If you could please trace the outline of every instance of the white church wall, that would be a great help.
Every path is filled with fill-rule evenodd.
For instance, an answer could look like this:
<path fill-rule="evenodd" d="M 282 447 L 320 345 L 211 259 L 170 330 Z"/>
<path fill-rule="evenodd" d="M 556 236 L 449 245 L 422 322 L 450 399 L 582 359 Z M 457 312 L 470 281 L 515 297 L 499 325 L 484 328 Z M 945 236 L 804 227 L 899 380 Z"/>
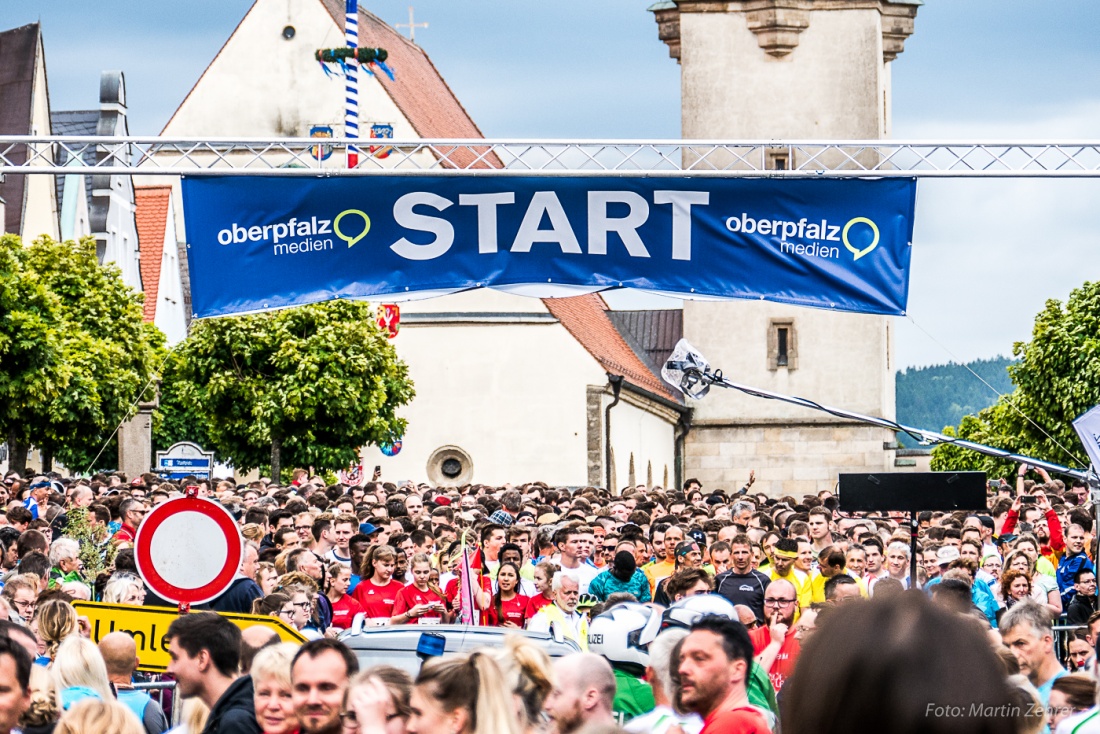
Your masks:
<path fill-rule="evenodd" d="M 345 83 L 341 77 L 327 77 L 314 57 L 315 50 L 344 46 L 343 32 L 318 0 L 258 0 L 162 132 L 166 136 L 241 136 L 306 137 L 315 124 L 332 125 L 337 136 L 343 134 Z M 386 122 L 394 125 L 394 137 L 407 139 L 419 137 L 376 78 L 359 72 L 360 136 L 369 136 L 369 122 Z M 342 156 L 335 152 L 325 165 L 341 165 Z M 287 40 L 282 33 L 289 26 L 294 28 L 294 36 Z"/>
<path fill-rule="evenodd" d="M 633 456 L 635 483 L 667 487 L 675 482 L 674 424 L 664 417 L 627 402 L 631 398 L 623 391 L 620 403 L 611 409 L 611 440 L 614 456 L 616 492 L 630 484 L 630 463 Z M 605 400 L 605 405 L 611 400 L 609 395 Z"/>
<path fill-rule="evenodd" d="M 560 323 L 548 322 L 544 325 L 524 324 L 417 325 L 404 322 L 395 343 L 399 355 L 409 364 L 417 395 L 413 403 L 398 412 L 410 422 L 400 454 L 386 458 L 375 446 L 364 451 L 364 467 L 382 466 L 384 479 L 429 480 L 427 465 L 435 450 L 454 445 L 469 455 L 473 466 L 471 481 L 489 484 L 541 480 L 558 485 L 582 486 L 587 484 L 587 450 L 586 385 L 606 383 L 606 374 Z M 529 299 L 531 308 L 542 303 Z"/>

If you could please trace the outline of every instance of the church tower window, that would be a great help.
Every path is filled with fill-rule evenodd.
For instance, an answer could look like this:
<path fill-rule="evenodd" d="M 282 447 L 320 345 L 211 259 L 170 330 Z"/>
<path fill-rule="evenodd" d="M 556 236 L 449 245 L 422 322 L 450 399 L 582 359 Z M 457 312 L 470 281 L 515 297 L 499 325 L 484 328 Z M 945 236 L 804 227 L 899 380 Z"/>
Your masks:
<path fill-rule="evenodd" d="M 791 370 L 797 368 L 797 346 L 794 319 L 772 319 L 769 324 L 768 341 L 768 369 L 774 371 L 781 368 Z"/>

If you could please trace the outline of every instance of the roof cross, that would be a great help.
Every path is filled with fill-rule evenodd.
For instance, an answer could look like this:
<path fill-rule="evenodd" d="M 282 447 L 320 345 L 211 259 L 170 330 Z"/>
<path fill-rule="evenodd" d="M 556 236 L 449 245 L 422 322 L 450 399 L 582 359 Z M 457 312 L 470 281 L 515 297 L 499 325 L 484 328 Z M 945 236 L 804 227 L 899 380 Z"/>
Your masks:
<path fill-rule="evenodd" d="M 414 10 L 413 6 L 409 6 L 409 22 L 406 24 L 395 24 L 395 28 L 409 28 L 410 34 L 409 38 L 415 44 L 415 32 L 416 28 L 426 28 L 430 26 L 427 22 L 417 23 L 414 20 Z"/>

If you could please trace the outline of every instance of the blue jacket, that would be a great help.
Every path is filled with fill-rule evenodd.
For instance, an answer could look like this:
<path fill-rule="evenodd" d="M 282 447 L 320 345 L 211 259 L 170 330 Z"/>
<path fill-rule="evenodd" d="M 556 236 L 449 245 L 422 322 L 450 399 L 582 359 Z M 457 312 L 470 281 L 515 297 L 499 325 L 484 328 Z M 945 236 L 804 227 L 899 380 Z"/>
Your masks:
<path fill-rule="evenodd" d="M 1074 575 L 1082 568 L 1094 570 L 1093 565 L 1084 552 L 1070 556 L 1068 553 L 1062 557 L 1059 563 L 1056 576 L 1062 598 L 1064 608 L 1068 609 L 1068 605 L 1076 592 L 1075 588 Z"/>

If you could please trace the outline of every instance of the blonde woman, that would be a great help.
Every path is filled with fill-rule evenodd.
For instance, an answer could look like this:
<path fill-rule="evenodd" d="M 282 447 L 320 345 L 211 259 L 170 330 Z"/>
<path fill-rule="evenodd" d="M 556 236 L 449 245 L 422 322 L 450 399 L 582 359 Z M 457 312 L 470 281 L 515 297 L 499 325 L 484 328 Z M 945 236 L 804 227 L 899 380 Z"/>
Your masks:
<path fill-rule="evenodd" d="M 264 734 L 289 734 L 298 730 L 298 721 L 293 704 L 290 673 L 293 656 L 299 647 L 290 643 L 283 643 L 260 650 L 254 659 L 250 672 L 253 682 L 256 719 Z"/>
<path fill-rule="evenodd" d="M 17 725 L 24 733 L 35 731 L 43 732 L 51 730 L 58 720 L 60 713 L 57 694 L 54 688 L 48 670 L 40 665 L 33 665 L 31 670 L 29 690 L 30 694 L 30 702 L 28 707 L 20 717 Z"/>
<path fill-rule="evenodd" d="M 544 719 L 543 706 L 553 687 L 551 660 L 546 652 L 534 642 L 518 635 L 507 635 L 503 648 L 493 653 L 520 712 L 520 727 L 524 734 L 540 734 Z"/>
<path fill-rule="evenodd" d="M 95 643 L 78 635 L 72 635 L 63 640 L 57 649 L 56 655 L 50 668 L 51 679 L 59 697 L 59 707 L 66 711 L 77 702 L 90 698 L 97 698 L 102 701 L 114 701 L 114 695 L 111 688 L 105 663 Z"/>
<path fill-rule="evenodd" d="M 123 705 L 109 698 L 105 700 L 86 700 L 75 704 L 62 715 L 55 730 L 55 734 L 145 734 L 144 727 L 134 714 Z"/>
<path fill-rule="evenodd" d="M 476 651 L 470 654 L 431 659 L 421 668 L 411 698 L 411 712 L 406 727 L 407 734 L 520 734 L 520 728 L 513 701 L 500 668 L 491 655 L 485 652 Z"/>
<path fill-rule="evenodd" d="M 56 599 L 52 599 L 45 602 L 37 610 L 36 619 L 38 636 L 46 645 L 43 656 L 35 661 L 41 665 L 50 665 L 55 657 L 59 646 L 66 638 L 79 632 L 78 615 L 75 609 L 70 603 Z"/>
<path fill-rule="evenodd" d="M 144 585 L 140 578 L 130 573 L 120 573 L 112 576 L 108 581 L 104 589 L 102 600 L 105 603 L 139 606 L 143 605 L 146 593 Z"/>

